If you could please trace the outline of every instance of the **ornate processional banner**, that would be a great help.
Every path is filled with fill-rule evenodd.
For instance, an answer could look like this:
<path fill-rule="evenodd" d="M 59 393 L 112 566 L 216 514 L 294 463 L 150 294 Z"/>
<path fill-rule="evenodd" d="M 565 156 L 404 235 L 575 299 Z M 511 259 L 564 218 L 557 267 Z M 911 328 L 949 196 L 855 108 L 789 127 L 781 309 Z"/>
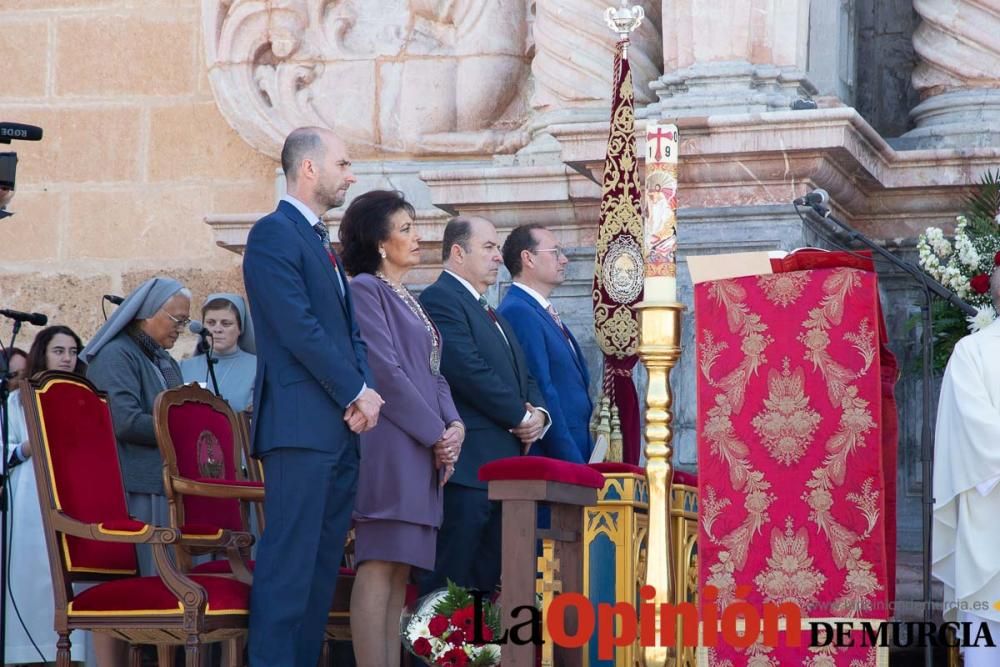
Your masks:
<path fill-rule="evenodd" d="M 631 373 L 638 359 L 638 315 L 633 306 L 642 298 L 644 277 L 643 230 L 634 127 L 634 99 L 629 60 L 622 55 L 628 41 L 618 41 L 614 64 L 612 111 L 602 190 L 601 215 L 597 237 L 593 297 L 596 340 L 604 355 L 604 392 L 619 409 L 623 442 L 623 462 L 638 464 L 640 441 L 638 400 Z"/>
<path fill-rule="evenodd" d="M 886 527 L 894 522 L 895 468 L 885 464 L 895 460 L 895 422 L 884 424 L 883 364 L 895 371 L 894 358 L 881 352 L 881 318 L 875 273 L 855 268 L 836 267 L 706 282 L 695 286 L 700 517 L 699 534 L 699 588 L 717 587 L 719 613 L 734 602 L 745 601 L 763 615 L 764 604 L 794 603 L 800 608 L 804 630 L 811 619 L 834 623 L 838 620 L 884 620 L 890 616 L 894 571 L 894 536 Z M 851 647 L 810 647 L 807 632 L 802 647 L 768 646 L 760 641 L 743 649 L 720 645 L 702 652 L 702 663 L 716 667 L 803 665 L 807 667 L 864 667 L 883 663 L 886 651 L 857 642 Z M 891 445 L 891 460 L 883 450 Z"/>

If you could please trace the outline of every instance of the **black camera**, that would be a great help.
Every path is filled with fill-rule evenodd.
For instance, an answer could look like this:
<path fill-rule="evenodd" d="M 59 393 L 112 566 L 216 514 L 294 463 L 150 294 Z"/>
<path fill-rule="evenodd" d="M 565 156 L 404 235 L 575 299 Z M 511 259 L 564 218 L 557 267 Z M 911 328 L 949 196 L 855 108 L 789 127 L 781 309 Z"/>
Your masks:
<path fill-rule="evenodd" d="M 12 152 L 4 152 L 0 154 L 0 188 L 13 190 L 15 188 L 17 157 L 16 153 Z"/>

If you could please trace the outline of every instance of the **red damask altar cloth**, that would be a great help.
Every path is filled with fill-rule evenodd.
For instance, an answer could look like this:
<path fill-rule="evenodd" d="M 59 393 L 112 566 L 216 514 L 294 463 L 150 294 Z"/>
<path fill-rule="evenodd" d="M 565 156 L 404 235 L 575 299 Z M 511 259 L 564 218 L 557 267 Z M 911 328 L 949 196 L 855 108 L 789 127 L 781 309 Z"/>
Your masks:
<path fill-rule="evenodd" d="M 888 619 L 894 597 L 896 416 L 892 394 L 897 363 L 887 349 L 875 275 L 869 260 L 836 253 L 801 253 L 777 263 L 775 274 L 706 282 L 695 286 L 698 405 L 698 444 L 700 511 L 698 551 L 700 588 L 711 585 L 719 589 L 719 609 L 740 599 L 761 611 L 766 603 L 796 603 L 805 619 Z M 773 649 L 759 645 L 743 649 L 720 646 L 706 653 L 709 665 L 868 665 L 875 655 L 870 648 L 858 646 L 821 653 L 807 646 Z"/>

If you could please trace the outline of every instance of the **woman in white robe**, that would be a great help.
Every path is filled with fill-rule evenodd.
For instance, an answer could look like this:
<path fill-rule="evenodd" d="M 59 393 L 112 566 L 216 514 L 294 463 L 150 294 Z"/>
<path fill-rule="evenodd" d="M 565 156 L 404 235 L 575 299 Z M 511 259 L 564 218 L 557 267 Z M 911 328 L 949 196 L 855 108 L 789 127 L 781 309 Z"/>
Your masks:
<path fill-rule="evenodd" d="M 54 630 L 54 599 L 34 467 L 30 457 L 31 450 L 22 402 L 22 391 L 16 390 L 8 398 L 9 433 L 6 457 L 15 465 L 10 471 L 10 508 L 8 530 L 10 549 L 8 591 L 6 606 L 7 627 L 5 656 L 7 664 L 54 662 L 58 637 Z M 39 332 L 28 356 L 27 374 L 49 369 L 83 374 L 83 368 L 76 358 L 82 346 L 78 336 L 68 327 L 52 326 Z M 84 641 L 74 641 L 71 650 L 71 660 L 84 661 L 85 645 Z"/>

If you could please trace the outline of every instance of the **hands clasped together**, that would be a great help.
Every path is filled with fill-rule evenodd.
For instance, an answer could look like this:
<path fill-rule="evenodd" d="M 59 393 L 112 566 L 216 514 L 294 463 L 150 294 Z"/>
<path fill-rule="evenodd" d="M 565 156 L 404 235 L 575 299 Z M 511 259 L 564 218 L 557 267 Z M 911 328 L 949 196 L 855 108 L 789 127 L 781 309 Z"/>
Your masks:
<path fill-rule="evenodd" d="M 358 398 L 349 406 L 344 415 L 344 419 L 352 431 L 359 434 L 371 430 L 377 424 L 380 411 L 385 402 L 379 394 L 370 388 L 366 388 Z M 444 468 L 444 473 L 441 477 L 441 486 L 445 484 L 454 472 L 454 467 L 460 453 L 465 434 L 465 428 L 461 422 L 456 421 L 449 424 L 438 441 L 433 446 L 436 468 Z M 531 422 L 527 422 L 519 428 L 523 428 Z"/>
<path fill-rule="evenodd" d="M 546 416 L 543 411 L 533 406 L 529 403 L 524 404 L 530 416 L 518 426 L 509 431 L 522 442 L 522 453 L 526 454 L 533 443 L 540 438 L 544 430 L 546 423 Z"/>
<path fill-rule="evenodd" d="M 378 421 L 379 413 L 384 401 L 379 394 L 370 388 L 366 388 L 356 400 L 345 410 L 344 420 L 352 431 L 359 434 L 374 428 Z"/>
<path fill-rule="evenodd" d="M 449 424 L 443 433 L 441 438 L 433 446 L 436 467 L 445 469 L 440 478 L 441 487 L 445 484 L 454 472 L 455 464 L 461 451 L 461 447 L 465 436 L 465 428 L 461 422 L 456 421 Z"/>

